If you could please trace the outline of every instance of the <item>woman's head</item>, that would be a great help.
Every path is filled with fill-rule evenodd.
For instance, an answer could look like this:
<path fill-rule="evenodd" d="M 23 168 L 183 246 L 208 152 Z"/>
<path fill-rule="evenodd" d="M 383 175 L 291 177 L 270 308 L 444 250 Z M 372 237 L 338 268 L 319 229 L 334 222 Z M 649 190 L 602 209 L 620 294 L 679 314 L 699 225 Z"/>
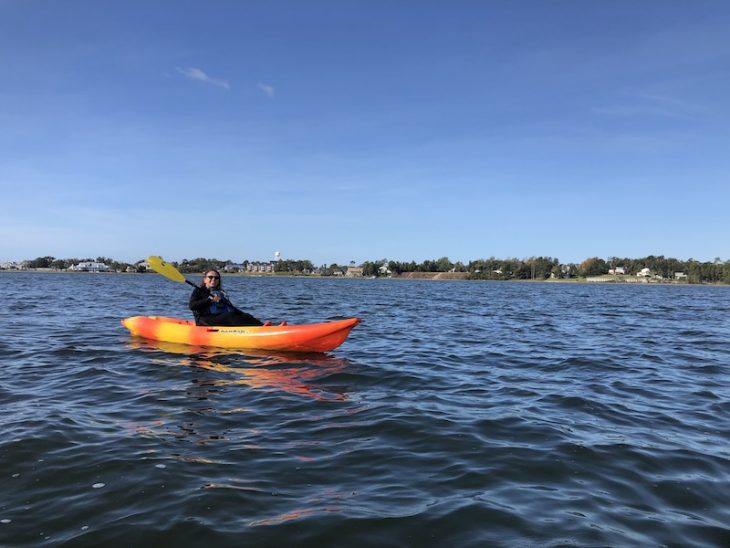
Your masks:
<path fill-rule="evenodd" d="M 220 273 L 214 269 L 210 269 L 204 273 L 202 279 L 202 286 L 210 290 L 213 289 L 222 289 Z"/>

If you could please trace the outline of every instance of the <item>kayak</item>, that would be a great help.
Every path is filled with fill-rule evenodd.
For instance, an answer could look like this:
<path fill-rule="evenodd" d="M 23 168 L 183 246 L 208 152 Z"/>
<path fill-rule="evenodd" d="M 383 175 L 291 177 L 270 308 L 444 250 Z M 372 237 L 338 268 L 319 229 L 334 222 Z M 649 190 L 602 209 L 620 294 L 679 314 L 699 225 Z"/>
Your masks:
<path fill-rule="evenodd" d="M 351 318 L 322 323 L 297 325 L 232 327 L 226 326 L 197 326 L 194 321 L 160 316 L 135 316 L 121 320 L 122 325 L 128 329 L 132 335 L 158 341 L 235 349 L 251 349 L 302 352 L 325 352 L 335 349 L 343 343 L 351 331 L 361 320 L 357 318 Z"/>

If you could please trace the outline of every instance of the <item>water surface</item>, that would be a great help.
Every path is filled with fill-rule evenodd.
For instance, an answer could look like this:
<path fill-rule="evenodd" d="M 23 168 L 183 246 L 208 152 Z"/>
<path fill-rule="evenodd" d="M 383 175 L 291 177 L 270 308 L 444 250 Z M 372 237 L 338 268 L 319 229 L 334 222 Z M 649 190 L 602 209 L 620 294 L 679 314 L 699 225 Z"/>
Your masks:
<path fill-rule="evenodd" d="M 234 303 L 262 318 L 300 324 L 355 315 L 364 319 L 341 348 L 324 356 L 235 352 L 132 340 L 119 323 L 121 317 L 142 314 L 186 316 L 187 288 L 155 275 L 108 275 L 8 273 L 0 275 L 7 292 L 0 305 L 0 545 L 28 546 L 171 545 L 252 545 L 505 546 L 609 545 L 730 546 L 730 287 L 551 284 L 283 278 L 225 278 Z"/>

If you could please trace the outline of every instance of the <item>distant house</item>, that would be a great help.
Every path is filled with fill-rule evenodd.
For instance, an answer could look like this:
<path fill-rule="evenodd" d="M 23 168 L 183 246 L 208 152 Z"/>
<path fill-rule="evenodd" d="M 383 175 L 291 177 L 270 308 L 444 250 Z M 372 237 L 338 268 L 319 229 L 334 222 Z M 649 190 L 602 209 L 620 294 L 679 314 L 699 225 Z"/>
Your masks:
<path fill-rule="evenodd" d="M 81 262 L 76 265 L 72 265 L 69 270 L 84 272 L 110 272 L 110 267 L 104 263 L 96 262 Z"/>
<path fill-rule="evenodd" d="M 686 273 L 682 272 L 675 272 L 674 275 L 674 279 L 678 280 L 683 279 L 687 279 L 688 277 Z"/>
<path fill-rule="evenodd" d="M 274 271 L 274 264 L 270 262 L 249 262 L 246 267 L 246 271 L 251 272 L 259 273 L 272 272 Z"/>
<path fill-rule="evenodd" d="M 577 275 L 577 270 L 575 266 L 576 265 L 568 264 L 562 264 L 561 263 L 560 268 L 562 275 L 566 278 L 570 278 L 576 275 Z"/>
<path fill-rule="evenodd" d="M 609 269 L 608 273 L 614 275 L 624 275 L 628 272 L 626 272 L 626 268 L 622 266 L 623 267 L 617 267 Z"/>
<path fill-rule="evenodd" d="M 643 268 L 637 273 L 637 277 L 640 277 L 647 278 L 652 276 L 652 271 L 648 268 Z"/>
<path fill-rule="evenodd" d="M 380 275 L 390 276 L 392 273 L 388 267 L 387 264 L 384 264 L 380 266 L 378 270 Z"/>
<path fill-rule="evenodd" d="M 245 269 L 244 265 L 238 264 L 226 264 L 223 269 L 226 272 L 243 272 Z"/>
<path fill-rule="evenodd" d="M 363 267 L 349 266 L 346 271 L 345 276 L 350 277 L 362 277 L 363 275 Z"/>

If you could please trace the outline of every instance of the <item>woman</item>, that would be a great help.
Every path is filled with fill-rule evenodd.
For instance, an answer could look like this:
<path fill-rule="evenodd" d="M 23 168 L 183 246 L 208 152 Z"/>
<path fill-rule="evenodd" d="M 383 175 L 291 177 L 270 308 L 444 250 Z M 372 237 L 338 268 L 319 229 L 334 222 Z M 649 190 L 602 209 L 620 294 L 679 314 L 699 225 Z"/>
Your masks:
<path fill-rule="evenodd" d="M 203 274 L 201 286 L 194 289 L 190 298 L 189 307 L 192 311 L 197 325 L 216 326 L 254 326 L 271 325 L 271 322 L 263 323 L 255 317 L 236 308 L 227 298 L 222 289 L 220 273 L 213 268 Z"/>

